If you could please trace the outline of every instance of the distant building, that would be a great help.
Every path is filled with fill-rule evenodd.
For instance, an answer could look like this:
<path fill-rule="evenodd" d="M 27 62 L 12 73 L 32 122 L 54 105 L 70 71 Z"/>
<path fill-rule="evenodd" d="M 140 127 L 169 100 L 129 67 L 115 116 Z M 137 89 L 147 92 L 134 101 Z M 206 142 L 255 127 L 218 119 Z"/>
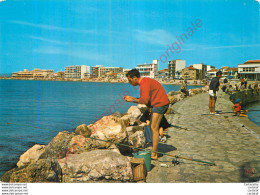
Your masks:
<path fill-rule="evenodd" d="M 168 69 L 169 73 L 168 77 L 171 79 L 177 78 L 178 79 L 179 79 L 182 71 L 185 67 L 186 66 L 186 62 L 187 61 L 178 59 L 176 60 L 172 60 L 168 61 Z"/>
<path fill-rule="evenodd" d="M 107 77 L 105 76 L 110 75 L 110 77 L 115 77 L 115 75 L 120 72 L 123 72 L 123 68 L 121 67 L 99 67 L 98 72 L 99 70 L 98 75 L 98 77 Z M 107 74 L 110 73 L 112 74 Z M 115 72 L 116 74 L 114 74 Z"/>
<path fill-rule="evenodd" d="M 238 64 L 238 73 L 241 79 L 242 78 L 246 78 L 250 80 L 260 80 L 260 60 L 249 60 L 247 61 L 243 64 Z"/>
<path fill-rule="evenodd" d="M 16 78 L 29 79 L 40 79 L 53 78 L 54 74 L 54 70 L 39 69 L 35 69 L 31 71 L 27 70 L 29 69 L 24 69 L 24 71 L 21 71 L 12 73 L 12 77 Z"/>
<path fill-rule="evenodd" d="M 231 68 L 227 66 L 223 67 L 219 70 L 222 72 L 222 77 L 229 78 L 227 79 L 237 78 L 238 72 L 238 68 Z"/>
<path fill-rule="evenodd" d="M 141 76 L 144 77 L 155 78 L 156 73 L 158 72 L 159 66 L 159 61 L 157 60 L 153 60 L 152 64 L 143 64 L 137 65 L 136 69 L 139 71 Z"/>
<path fill-rule="evenodd" d="M 200 74 L 199 70 L 191 66 L 188 67 L 183 69 L 182 70 L 182 77 L 183 79 L 192 80 L 198 80 L 200 75 Z"/>
<path fill-rule="evenodd" d="M 65 78 L 81 79 L 85 78 L 84 77 L 85 72 L 86 73 L 90 73 L 90 66 L 84 65 L 76 65 L 72 66 L 69 66 L 65 67 Z"/>
<path fill-rule="evenodd" d="M 211 78 L 216 77 L 216 73 L 220 70 L 216 69 L 212 69 L 208 71 L 207 72 L 207 78 L 209 79 L 213 79 Z"/>
<path fill-rule="evenodd" d="M 207 65 L 207 69 L 206 70 L 207 72 L 212 69 L 216 69 L 216 67 L 215 66 Z"/>
<path fill-rule="evenodd" d="M 159 71 L 158 72 L 155 76 L 155 78 L 164 79 L 168 79 L 169 75 L 168 69 L 164 69 Z"/>
<path fill-rule="evenodd" d="M 99 76 L 99 68 L 103 66 L 101 65 L 97 65 L 91 68 L 92 75 L 91 73 L 92 78 L 98 78 Z"/>
<path fill-rule="evenodd" d="M 201 80 L 206 78 L 207 70 L 207 65 L 206 65 L 202 63 L 200 64 L 194 64 L 190 65 L 197 69 L 199 70 L 199 79 Z"/>

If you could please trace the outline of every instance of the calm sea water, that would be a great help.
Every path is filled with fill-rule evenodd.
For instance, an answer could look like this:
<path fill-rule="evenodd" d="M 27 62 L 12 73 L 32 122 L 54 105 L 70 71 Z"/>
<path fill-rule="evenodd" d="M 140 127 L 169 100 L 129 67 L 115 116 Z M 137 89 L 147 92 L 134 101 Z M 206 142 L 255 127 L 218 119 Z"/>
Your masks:
<path fill-rule="evenodd" d="M 15 166 L 19 159 L 20 155 L 36 143 L 41 144 L 48 144 L 57 133 L 63 130 L 73 131 L 79 124 L 89 124 L 93 123 L 100 118 L 103 113 L 110 113 L 109 108 L 114 113 L 114 107 L 121 113 L 126 112 L 130 106 L 135 104 L 124 102 L 121 97 L 128 93 L 132 96 L 139 97 L 139 88 L 134 89 L 130 84 L 123 84 L 76 82 L 39 81 L 17 80 L 0 80 L 0 130 L 1 134 L 0 139 L 0 175 Z M 164 85 L 166 92 L 179 90 L 181 86 L 171 85 Z M 188 86 L 188 88 L 196 88 L 199 86 Z"/>
<path fill-rule="evenodd" d="M 254 103 L 253 103 L 247 106 L 246 109 L 250 111 L 248 111 L 248 116 L 250 120 L 259 126 L 260 126 L 260 102 L 256 102 Z"/>

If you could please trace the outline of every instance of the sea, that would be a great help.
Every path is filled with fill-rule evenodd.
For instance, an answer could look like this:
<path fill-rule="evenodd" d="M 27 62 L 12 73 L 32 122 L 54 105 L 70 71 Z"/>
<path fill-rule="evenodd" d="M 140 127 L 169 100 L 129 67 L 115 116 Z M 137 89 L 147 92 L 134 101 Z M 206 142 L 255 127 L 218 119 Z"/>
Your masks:
<path fill-rule="evenodd" d="M 135 97 L 139 97 L 139 87 L 134 87 L 127 83 L 108 83 L 76 82 L 54 81 L 16 80 L 0 80 L 0 130 L 1 134 L 0 139 L 0 176 L 10 169 L 15 167 L 19 159 L 20 155 L 26 151 L 35 144 L 42 144 L 46 145 L 61 131 L 66 130 L 70 132 L 74 131 L 77 126 L 81 124 L 92 124 L 103 116 L 115 112 L 125 113 L 129 107 L 136 104 L 126 102 L 122 99 L 124 95 L 129 95 Z M 260 126 L 259 112 L 249 112 L 250 119 Z M 163 85 L 167 93 L 173 90 L 176 91 L 180 90 L 180 85 Z M 252 108 L 260 110 L 260 104 L 252 104 Z M 188 89 L 202 87 L 200 86 L 188 86 Z"/>

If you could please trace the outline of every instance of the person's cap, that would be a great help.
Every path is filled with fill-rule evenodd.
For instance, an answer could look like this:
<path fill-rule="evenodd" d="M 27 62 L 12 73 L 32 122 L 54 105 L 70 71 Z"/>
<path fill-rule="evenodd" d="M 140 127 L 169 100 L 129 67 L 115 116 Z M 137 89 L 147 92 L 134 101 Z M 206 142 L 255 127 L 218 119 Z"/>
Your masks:
<path fill-rule="evenodd" d="M 235 103 L 239 103 L 241 101 L 240 98 L 237 98 L 235 101 Z"/>

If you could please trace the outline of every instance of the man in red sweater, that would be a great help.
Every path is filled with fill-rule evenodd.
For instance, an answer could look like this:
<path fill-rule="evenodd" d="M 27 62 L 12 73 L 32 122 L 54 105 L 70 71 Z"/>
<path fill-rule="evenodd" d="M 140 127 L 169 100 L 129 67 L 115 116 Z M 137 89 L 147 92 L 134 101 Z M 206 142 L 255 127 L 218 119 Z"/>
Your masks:
<path fill-rule="evenodd" d="M 127 73 L 128 80 L 131 85 L 135 86 L 139 85 L 140 87 L 140 98 L 136 98 L 129 96 L 124 96 L 125 101 L 130 102 L 132 102 L 140 104 L 145 104 L 149 107 L 152 107 L 152 112 L 150 122 L 150 126 L 152 137 L 152 150 L 156 152 L 152 152 L 151 158 L 154 159 L 158 159 L 157 150 L 158 150 L 159 134 L 159 125 L 163 116 L 166 112 L 169 106 L 169 101 L 166 93 L 163 87 L 160 83 L 153 79 L 144 77 L 140 77 L 140 73 L 137 69 L 133 69 Z"/>

